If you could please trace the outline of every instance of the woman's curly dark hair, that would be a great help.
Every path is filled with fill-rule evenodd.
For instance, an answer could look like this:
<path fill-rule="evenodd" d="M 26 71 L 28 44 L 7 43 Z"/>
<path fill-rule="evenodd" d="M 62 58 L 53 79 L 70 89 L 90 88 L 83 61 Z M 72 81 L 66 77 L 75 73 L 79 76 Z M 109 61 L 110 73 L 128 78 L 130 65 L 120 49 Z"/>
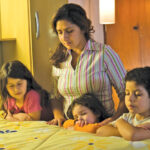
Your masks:
<path fill-rule="evenodd" d="M 53 19 L 52 23 L 52 27 L 55 33 L 58 34 L 56 29 L 57 23 L 60 20 L 66 20 L 73 24 L 77 25 L 83 32 L 84 30 L 84 35 L 86 40 L 88 41 L 91 37 L 91 33 L 95 32 L 94 31 L 93 26 L 92 27 L 91 22 L 87 17 L 85 10 L 79 5 L 71 3 L 67 4 L 66 4 L 59 8 L 56 14 Z M 59 63 L 64 62 L 68 57 L 68 55 L 65 47 L 60 43 L 59 43 L 58 47 L 57 47 L 55 52 L 51 58 L 53 65 L 56 65 L 54 66 L 59 67 Z"/>

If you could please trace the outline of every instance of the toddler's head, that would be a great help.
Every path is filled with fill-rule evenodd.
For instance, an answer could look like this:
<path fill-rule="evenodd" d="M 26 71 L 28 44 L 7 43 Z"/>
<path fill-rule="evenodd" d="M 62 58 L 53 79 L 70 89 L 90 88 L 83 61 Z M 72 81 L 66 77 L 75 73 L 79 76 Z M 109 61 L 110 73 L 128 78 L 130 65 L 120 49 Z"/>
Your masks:
<path fill-rule="evenodd" d="M 67 112 L 67 116 L 71 119 L 79 120 L 83 120 L 88 123 L 94 123 L 99 122 L 107 118 L 108 116 L 103 106 L 96 96 L 93 95 L 95 94 L 91 94 L 87 93 L 89 94 L 85 94 L 78 98 L 74 100 L 70 106 L 69 107 Z"/>
<path fill-rule="evenodd" d="M 150 114 L 150 67 L 145 67 L 143 68 L 136 68 L 132 70 L 127 73 L 125 79 L 126 83 L 125 98 L 125 102 L 127 107 L 129 111 L 130 112 L 136 114 L 140 114 L 144 116 L 146 116 Z"/>

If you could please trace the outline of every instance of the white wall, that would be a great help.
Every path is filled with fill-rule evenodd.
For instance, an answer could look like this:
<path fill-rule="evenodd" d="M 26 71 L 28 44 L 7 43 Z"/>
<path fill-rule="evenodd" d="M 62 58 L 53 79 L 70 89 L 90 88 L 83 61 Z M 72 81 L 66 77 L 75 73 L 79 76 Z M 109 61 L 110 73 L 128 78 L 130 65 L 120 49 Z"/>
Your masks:
<path fill-rule="evenodd" d="M 99 24 L 99 0 L 68 0 L 69 3 L 75 3 L 81 5 L 86 11 L 87 15 L 92 22 L 93 27 L 94 25 L 95 33 L 93 33 L 93 36 L 94 40 L 98 41 L 96 42 L 104 43 L 103 25 Z"/>

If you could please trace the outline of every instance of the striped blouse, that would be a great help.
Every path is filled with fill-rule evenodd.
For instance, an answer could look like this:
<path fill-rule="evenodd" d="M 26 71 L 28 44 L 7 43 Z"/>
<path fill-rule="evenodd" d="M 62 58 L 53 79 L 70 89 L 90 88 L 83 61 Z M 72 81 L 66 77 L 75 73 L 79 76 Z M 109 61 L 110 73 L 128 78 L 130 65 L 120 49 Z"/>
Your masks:
<path fill-rule="evenodd" d="M 75 69 L 74 70 L 71 64 L 72 57 L 70 51 L 68 49 L 69 55 L 70 53 L 69 57 L 66 62 L 61 63 L 60 68 L 57 68 L 53 66 L 53 75 L 58 77 L 58 90 L 60 93 L 65 99 L 65 103 L 64 105 L 65 109 L 64 111 L 66 112 L 73 99 L 77 98 L 83 94 L 88 93 L 94 93 L 102 103 L 107 111 L 111 116 L 114 112 L 114 104 L 112 96 L 112 87 L 113 85 L 120 99 L 125 87 L 124 79 L 126 72 L 122 63 L 119 57 L 109 46 L 102 44 L 100 44 L 92 40 L 89 40 L 86 44 L 83 51 L 82 52 L 78 61 Z"/>

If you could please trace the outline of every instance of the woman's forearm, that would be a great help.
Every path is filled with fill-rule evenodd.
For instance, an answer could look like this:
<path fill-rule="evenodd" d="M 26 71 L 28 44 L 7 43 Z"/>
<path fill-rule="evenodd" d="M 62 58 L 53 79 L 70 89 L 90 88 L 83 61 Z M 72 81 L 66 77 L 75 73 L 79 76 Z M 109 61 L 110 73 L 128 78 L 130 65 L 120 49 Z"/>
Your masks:
<path fill-rule="evenodd" d="M 114 116 L 113 115 L 113 120 L 115 120 L 119 117 L 124 113 L 128 112 L 127 108 L 126 108 L 124 99 L 122 100 L 120 100 L 117 111 L 116 112 Z"/>

